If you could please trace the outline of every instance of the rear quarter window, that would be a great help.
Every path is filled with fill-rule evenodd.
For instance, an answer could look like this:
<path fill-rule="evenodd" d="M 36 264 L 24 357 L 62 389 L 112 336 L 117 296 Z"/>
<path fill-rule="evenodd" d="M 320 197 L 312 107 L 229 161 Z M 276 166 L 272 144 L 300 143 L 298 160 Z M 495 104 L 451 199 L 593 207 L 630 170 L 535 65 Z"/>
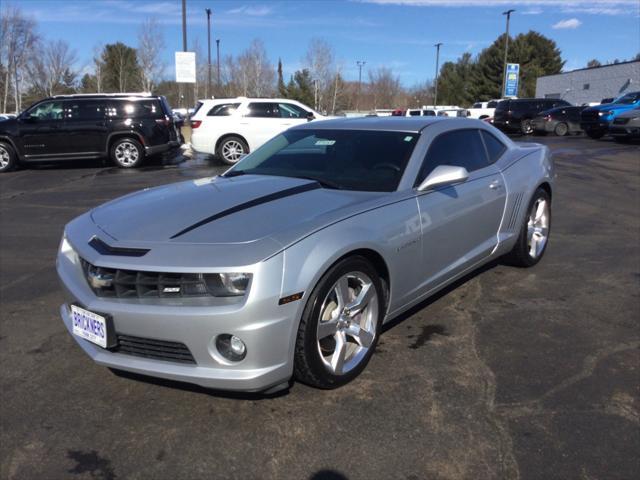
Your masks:
<path fill-rule="evenodd" d="M 225 103 L 223 104 L 219 104 L 214 106 L 208 111 L 207 116 L 229 116 L 233 114 L 237 110 L 241 103 Z"/>
<path fill-rule="evenodd" d="M 144 100 L 128 101 L 124 100 L 111 102 L 107 112 L 109 117 L 122 118 L 161 118 L 165 115 L 161 105 L 160 101 L 156 99 Z"/>
<path fill-rule="evenodd" d="M 485 130 L 481 130 L 481 135 L 485 145 L 487 152 L 488 159 L 490 164 L 495 163 L 502 155 L 506 150 L 507 147 L 491 133 Z"/>

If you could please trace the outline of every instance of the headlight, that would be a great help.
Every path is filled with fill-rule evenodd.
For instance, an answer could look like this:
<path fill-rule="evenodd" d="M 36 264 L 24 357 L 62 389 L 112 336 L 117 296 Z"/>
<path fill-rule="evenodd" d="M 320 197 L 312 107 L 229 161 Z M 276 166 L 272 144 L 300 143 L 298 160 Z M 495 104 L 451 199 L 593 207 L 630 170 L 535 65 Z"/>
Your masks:
<path fill-rule="evenodd" d="M 222 273 L 218 274 L 205 274 L 204 277 L 207 287 L 210 293 L 215 296 L 242 296 L 247 292 L 252 276 L 250 273 Z"/>
<path fill-rule="evenodd" d="M 601 116 L 608 116 L 614 114 L 614 111 L 600 111 L 599 114 Z"/>

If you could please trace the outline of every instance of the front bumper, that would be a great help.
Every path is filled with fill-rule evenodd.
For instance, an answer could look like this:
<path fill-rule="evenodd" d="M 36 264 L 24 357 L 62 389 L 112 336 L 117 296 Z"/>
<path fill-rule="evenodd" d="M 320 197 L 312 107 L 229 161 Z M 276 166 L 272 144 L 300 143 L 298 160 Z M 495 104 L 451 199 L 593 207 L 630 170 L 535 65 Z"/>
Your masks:
<path fill-rule="evenodd" d="M 106 298 L 97 297 L 86 282 L 77 253 L 66 254 L 60 251 L 57 261 L 57 270 L 68 300 L 61 306 L 60 313 L 65 327 L 72 333 L 72 325 L 69 305 L 74 302 L 91 311 L 112 316 L 115 334 L 184 344 L 192 354 L 195 364 L 187 364 L 147 358 L 105 349 L 72 334 L 78 344 L 96 363 L 111 368 L 178 381 L 191 383 L 214 389 L 244 391 L 261 391 L 287 381 L 293 373 L 293 350 L 301 301 L 278 306 L 284 258 L 282 253 L 254 267 L 252 285 L 246 298 L 238 301 L 228 299 L 197 299 L 180 304 L 179 299 L 155 299 L 155 304 L 150 300 Z M 246 357 L 241 362 L 229 362 L 216 349 L 216 337 L 221 334 L 236 335 L 244 341 L 247 349 Z"/>
<path fill-rule="evenodd" d="M 609 134 L 612 136 L 617 137 L 640 138 L 640 126 L 636 125 L 612 125 L 609 130 Z"/>
<path fill-rule="evenodd" d="M 585 132 L 590 131 L 601 131 L 606 132 L 609 128 L 609 123 L 605 121 L 601 121 L 597 122 L 580 122 L 580 126 Z"/>

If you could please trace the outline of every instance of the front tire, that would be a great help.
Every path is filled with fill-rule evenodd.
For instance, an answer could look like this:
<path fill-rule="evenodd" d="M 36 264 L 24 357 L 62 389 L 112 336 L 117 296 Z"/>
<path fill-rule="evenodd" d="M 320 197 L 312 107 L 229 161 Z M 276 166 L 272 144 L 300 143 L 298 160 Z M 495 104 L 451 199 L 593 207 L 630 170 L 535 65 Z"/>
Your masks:
<path fill-rule="evenodd" d="M 144 158 L 144 150 L 141 144 L 137 140 L 130 138 L 122 138 L 114 141 L 110 150 L 110 156 L 113 162 L 120 168 L 134 168 L 140 165 Z"/>
<path fill-rule="evenodd" d="M 229 165 L 234 165 L 245 155 L 249 153 L 249 148 L 246 142 L 241 138 L 237 136 L 229 136 L 220 142 L 216 151 L 217 156 L 225 163 Z"/>
<path fill-rule="evenodd" d="M 596 140 L 601 138 L 604 136 L 604 132 L 600 130 L 590 130 L 586 131 L 586 133 L 591 139 L 595 139 Z"/>
<path fill-rule="evenodd" d="M 522 225 L 518 239 L 511 252 L 507 255 L 507 259 L 510 264 L 520 267 L 531 267 L 538 263 L 544 254 L 547 246 L 550 233 L 551 223 L 551 200 L 547 191 L 542 188 L 538 188 L 534 194 L 530 202 L 528 212 Z"/>
<path fill-rule="evenodd" d="M 15 168 L 17 164 L 17 158 L 16 154 L 14 150 L 10 144 L 4 142 L 0 142 L 0 173 L 8 172 Z"/>
<path fill-rule="evenodd" d="M 364 370 L 377 344 L 384 310 L 384 299 L 382 283 L 375 269 L 364 257 L 354 256 L 342 260 L 329 269 L 320 280 L 310 295 L 304 310 L 297 334 L 294 363 L 294 375 L 297 380 L 318 388 L 331 389 L 344 385 L 354 379 Z"/>

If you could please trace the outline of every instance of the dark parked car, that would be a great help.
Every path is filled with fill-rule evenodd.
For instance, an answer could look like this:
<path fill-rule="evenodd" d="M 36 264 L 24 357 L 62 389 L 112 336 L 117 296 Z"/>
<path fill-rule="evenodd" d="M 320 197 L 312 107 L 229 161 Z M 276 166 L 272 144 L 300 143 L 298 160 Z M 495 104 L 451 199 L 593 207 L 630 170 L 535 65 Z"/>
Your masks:
<path fill-rule="evenodd" d="M 503 100 L 499 102 L 494 113 L 494 120 L 493 125 L 505 132 L 519 132 L 525 135 L 533 133 L 534 129 L 532 122 L 533 118 L 543 111 L 562 106 L 571 106 L 571 104 L 562 99 L 515 99 L 511 100 Z"/>
<path fill-rule="evenodd" d="M 532 121 L 533 128 L 536 133 L 554 133 L 559 136 L 564 136 L 573 133 L 578 133 L 582 132 L 580 125 L 580 116 L 584 106 L 564 106 L 545 111 L 536 116 Z"/>
<path fill-rule="evenodd" d="M 611 123 L 616 117 L 625 112 L 640 107 L 640 91 L 625 94 L 619 97 L 610 103 L 586 108 L 581 115 L 581 127 L 590 138 L 599 139 L 608 133 Z"/>
<path fill-rule="evenodd" d="M 164 97 L 138 94 L 97 94 L 93 95 L 74 95 L 56 96 L 39 101 L 15 118 L 0 122 L 0 172 L 8 171 L 21 162 L 109 158 L 117 165 L 123 168 L 131 168 L 140 165 L 144 157 L 164 152 L 179 145 L 179 135 L 169 105 Z"/>

